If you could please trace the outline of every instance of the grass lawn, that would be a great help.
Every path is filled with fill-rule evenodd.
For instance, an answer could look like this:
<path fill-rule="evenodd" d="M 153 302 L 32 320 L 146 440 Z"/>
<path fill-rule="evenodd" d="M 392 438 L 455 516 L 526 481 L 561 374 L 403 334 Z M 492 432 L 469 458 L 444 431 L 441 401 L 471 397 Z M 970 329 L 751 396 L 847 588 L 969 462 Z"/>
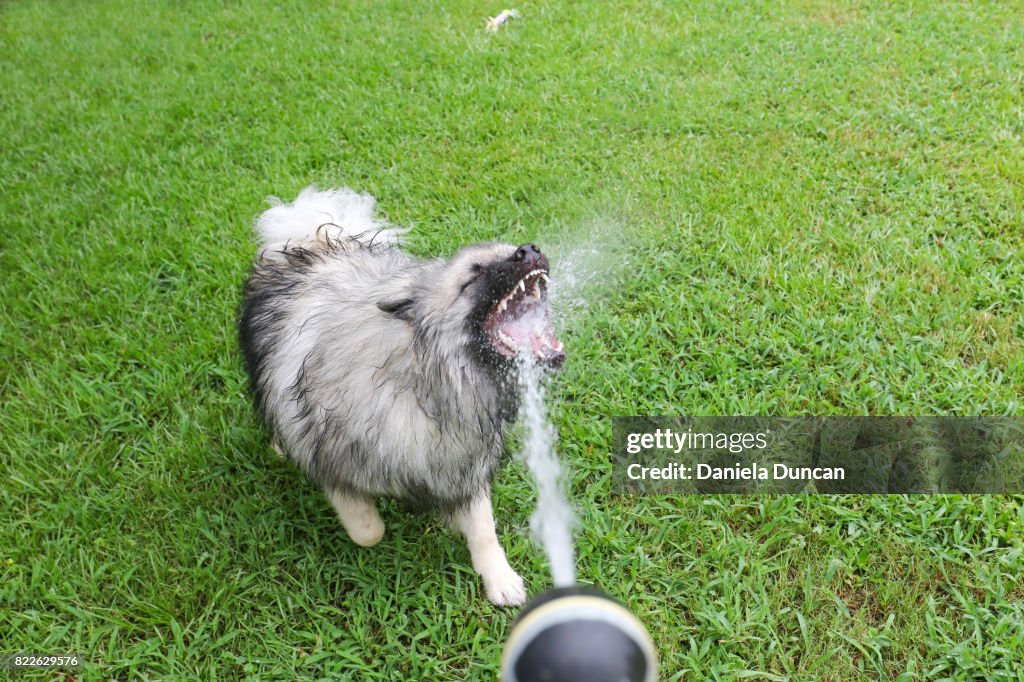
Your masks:
<path fill-rule="evenodd" d="M 483 238 L 551 245 L 554 276 L 590 275 L 589 285 L 561 319 L 570 360 L 551 385 L 552 410 L 579 515 L 579 577 L 621 598 L 648 626 L 661 654 L 664 680 L 1024 680 L 1024 514 L 1021 497 L 652 497 L 616 495 L 611 485 L 611 416 L 634 414 L 1024 414 L 1024 41 L 1021 3 L 851 2 L 518 3 L 522 17 L 489 36 L 482 19 L 503 7 L 479 2 L 201 1 L 186 3 L 8 0 L 0 15 L 0 652 L 83 653 L 77 680 L 493 680 L 513 613 L 487 603 L 462 541 L 436 520 L 383 505 L 388 532 L 379 549 L 360 550 L 347 539 L 322 495 L 272 452 L 249 402 L 234 329 L 241 288 L 256 246 L 250 226 L 270 193 L 290 198 L 310 182 L 371 192 L 394 223 L 413 227 L 410 250 L 428 256 Z M 519 465 L 509 464 L 496 481 L 496 518 L 511 561 L 536 593 L 550 585 L 546 562 L 528 536 L 533 488 Z"/>

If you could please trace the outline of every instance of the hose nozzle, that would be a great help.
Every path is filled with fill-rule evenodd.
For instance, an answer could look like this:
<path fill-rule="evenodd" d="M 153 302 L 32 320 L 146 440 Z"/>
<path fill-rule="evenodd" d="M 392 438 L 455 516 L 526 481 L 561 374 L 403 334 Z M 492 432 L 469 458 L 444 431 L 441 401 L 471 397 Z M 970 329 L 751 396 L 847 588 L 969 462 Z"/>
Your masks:
<path fill-rule="evenodd" d="M 502 656 L 501 679 L 506 682 L 657 682 L 657 659 L 653 643 L 647 631 L 636 617 L 615 600 L 595 588 L 573 586 L 552 589 L 537 596 L 523 609 L 513 626 Z"/>

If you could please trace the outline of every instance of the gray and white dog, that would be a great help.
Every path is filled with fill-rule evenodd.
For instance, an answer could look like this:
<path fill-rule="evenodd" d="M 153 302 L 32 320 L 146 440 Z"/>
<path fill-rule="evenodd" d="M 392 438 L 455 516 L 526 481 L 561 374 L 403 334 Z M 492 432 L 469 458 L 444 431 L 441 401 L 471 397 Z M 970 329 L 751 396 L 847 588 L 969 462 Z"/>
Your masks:
<path fill-rule="evenodd" d="M 326 494 L 353 542 L 368 547 L 380 541 L 385 529 L 373 500 L 380 495 L 400 499 L 417 509 L 439 509 L 466 538 L 474 568 L 481 576 L 490 600 L 499 605 L 517 605 L 526 601 L 523 580 L 509 565 L 496 534 L 490 499 L 492 478 L 503 452 L 503 427 L 518 411 L 515 371 L 518 356 L 557 366 L 565 359 L 564 348 L 553 333 L 547 314 L 548 260 L 535 245 L 478 244 L 461 249 L 451 259 L 417 260 L 398 248 L 400 232 L 374 216 L 375 199 L 346 188 L 328 191 L 306 188 L 292 204 L 278 204 L 259 217 L 256 227 L 262 243 L 246 287 L 240 322 L 240 338 L 256 404 L 272 434 L 274 446 L 296 462 Z"/>

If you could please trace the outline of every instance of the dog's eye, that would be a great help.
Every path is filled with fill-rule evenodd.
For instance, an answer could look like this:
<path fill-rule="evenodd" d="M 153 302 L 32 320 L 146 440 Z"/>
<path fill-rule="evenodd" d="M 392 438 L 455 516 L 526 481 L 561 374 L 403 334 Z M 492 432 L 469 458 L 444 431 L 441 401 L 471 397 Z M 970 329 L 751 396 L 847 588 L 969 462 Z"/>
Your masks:
<path fill-rule="evenodd" d="M 464 282 L 461 289 L 459 291 L 460 294 L 465 291 L 468 286 L 480 279 L 480 275 L 483 274 L 483 266 L 478 263 L 474 263 L 468 267 L 474 272 L 472 277 Z"/>

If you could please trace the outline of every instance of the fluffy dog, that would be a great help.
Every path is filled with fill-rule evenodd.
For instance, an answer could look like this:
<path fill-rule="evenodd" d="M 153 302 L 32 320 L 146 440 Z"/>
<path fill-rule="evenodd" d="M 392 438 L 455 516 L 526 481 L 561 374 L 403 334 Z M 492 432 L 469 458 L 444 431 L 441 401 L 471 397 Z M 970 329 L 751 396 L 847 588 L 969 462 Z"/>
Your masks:
<path fill-rule="evenodd" d="M 321 191 L 308 187 L 292 204 L 279 204 L 264 212 L 255 227 L 263 241 L 245 289 L 239 336 L 257 406 L 271 432 L 275 448 L 290 457 L 327 496 L 353 542 L 370 547 L 381 539 L 385 529 L 373 500 L 379 496 L 397 497 L 417 509 L 438 509 L 465 535 L 475 570 L 480 574 L 490 600 L 499 605 L 519 605 L 526 599 L 523 581 L 508 563 L 496 535 L 490 500 L 491 481 L 503 451 L 503 425 L 514 419 L 518 408 L 515 371 L 519 356 L 557 366 L 565 359 L 564 348 L 552 332 L 547 315 L 548 260 L 537 247 L 487 243 L 464 247 L 450 259 L 416 260 L 398 248 L 399 232 L 374 216 L 374 198 L 346 189 Z"/>

